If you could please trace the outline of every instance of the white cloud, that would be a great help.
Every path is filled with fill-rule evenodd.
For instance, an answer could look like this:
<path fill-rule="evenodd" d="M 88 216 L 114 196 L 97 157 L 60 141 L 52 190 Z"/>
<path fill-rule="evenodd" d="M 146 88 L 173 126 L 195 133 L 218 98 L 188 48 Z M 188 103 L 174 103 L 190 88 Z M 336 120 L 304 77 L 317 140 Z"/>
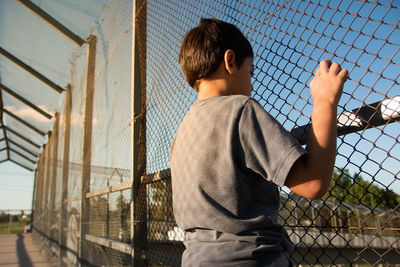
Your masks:
<path fill-rule="evenodd" d="M 385 120 L 387 120 L 391 118 L 396 118 L 400 117 L 400 96 L 397 96 L 390 99 L 385 99 L 382 104 L 381 106 L 381 110 L 382 116 Z"/>
<path fill-rule="evenodd" d="M 50 126 L 48 125 L 54 123 L 54 116 L 51 120 L 36 111 L 33 109 L 27 107 L 23 108 L 17 108 L 13 106 L 5 106 L 4 108 L 20 118 L 25 120 L 35 126 Z M 84 123 L 84 115 L 76 112 L 72 112 L 71 115 L 71 124 L 74 125 L 83 125 Z M 99 124 L 100 122 L 98 119 L 94 118 L 92 123 L 95 125 Z M 44 106 L 37 106 L 43 110 L 46 110 Z M 49 114 L 53 115 L 50 111 Z"/>
<path fill-rule="evenodd" d="M 25 120 L 29 122 L 33 122 L 32 121 L 43 124 L 44 123 L 49 124 L 49 121 L 51 124 L 54 119 L 49 119 L 36 111 L 34 109 L 27 107 L 21 108 L 17 108 L 13 106 L 5 106 L 4 108 L 20 118 Z M 38 106 L 41 110 L 45 110 L 47 109 L 43 106 Z"/>

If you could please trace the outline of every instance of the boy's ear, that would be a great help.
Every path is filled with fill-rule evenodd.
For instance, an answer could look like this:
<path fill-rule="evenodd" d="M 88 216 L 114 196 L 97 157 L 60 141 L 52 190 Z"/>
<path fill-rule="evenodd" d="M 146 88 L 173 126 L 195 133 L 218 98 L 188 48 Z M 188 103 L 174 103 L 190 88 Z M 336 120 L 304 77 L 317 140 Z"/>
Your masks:
<path fill-rule="evenodd" d="M 234 73 L 236 69 L 235 68 L 235 54 L 233 50 L 229 49 L 225 51 L 224 58 L 224 63 L 225 69 L 229 72 L 227 73 L 232 74 Z"/>

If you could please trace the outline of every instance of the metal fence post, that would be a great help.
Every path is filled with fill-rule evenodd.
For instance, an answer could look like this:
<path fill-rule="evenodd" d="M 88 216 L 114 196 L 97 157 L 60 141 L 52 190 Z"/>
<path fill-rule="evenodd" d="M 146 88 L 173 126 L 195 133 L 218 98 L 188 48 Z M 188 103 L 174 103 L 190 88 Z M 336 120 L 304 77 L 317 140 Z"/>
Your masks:
<path fill-rule="evenodd" d="M 40 234 L 44 234 L 44 221 L 46 208 L 45 205 L 46 189 L 45 191 L 46 181 L 46 153 L 46 145 L 44 145 L 43 148 L 41 155 L 40 162 L 40 179 L 41 177 L 40 186 L 40 191 L 39 195 L 40 195 L 39 201 L 40 211 L 39 220 L 38 224 L 40 229 Z"/>
<path fill-rule="evenodd" d="M 60 253 L 60 266 L 64 266 L 63 259 L 66 255 L 66 245 L 67 247 L 66 238 L 66 234 L 65 230 L 67 227 L 67 206 L 64 202 L 68 196 L 68 186 L 69 164 L 70 140 L 71 106 L 71 85 L 69 84 L 66 90 L 66 98 L 64 112 L 64 131 L 62 167 L 62 174 L 61 197 L 61 218 L 59 235 Z"/>
<path fill-rule="evenodd" d="M 33 190 L 32 195 L 31 212 L 31 216 L 30 220 L 31 228 L 33 228 L 34 215 L 35 209 L 35 201 L 37 197 L 37 191 L 36 193 L 37 188 L 36 184 L 37 180 L 37 167 L 34 171 L 34 177 Z"/>
<path fill-rule="evenodd" d="M 8 210 L 9 219 L 8 230 L 8 234 L 12 233 L 11 232 L 11 227 L 12 217 L 11 212 L 12 211 Z"/>
<path fill-rule="evenodd" d="M 50 157 L 51 151 L 52 141 L 50 137 L 51 135 L 49 134 L 48 142 L 47 143 L 44 150 L 45 156 L 45 175 L 44 173 L 45 180 L 44 207 L 43 228 L 42 232 L 46 237 L 46 243 L 49 247 L 49 229 L 50 228 L 48 224 L 49 214 L 49 196 L 50 178 L 51 180 L 50 173 Z"/>
<path fill-rule="evenodd" d="M 90 35 L 87 40 L 88 46 L 88 50 L 86 66 L 86 73 L 85 106 L 83 138 L 82 163 L 81 193 L 81 206 L 80 229 L 80 249 L 79 258 L 81 266 L 85 260 L 86 248 L 85 234 L 89 232 L 89 199 L 85 196 L 90 190 L 90 184 L 91 152 L 92 126 L 93 104 L 95 76 L 96 48 L 97 37 L 93 35 Z"/>
<path fill-rule="evenodd" d="M 57 218 L 56 214 L 55 205 L 56 190 L 57 182 L 57 164 L 58 142 L 59 119 L 59 114 L 58 111 L 55 115 L 55 120 L 52 134 L 50 138 L 52 139 L 51 143 L 52 145 L 50 153 L 49 151 L 50 156 L 51 174 L 51 187 L 49 205 L 49 217 L 48 221 L 49 225 L 49 236 L 52 243 L 56 243 L 57 239 L 54 233 L 56 229 L 52 226 L 56 223 L 56 218 Z"/>
<path fill-rule="evenodd" d="M 146 247 L 147 229 L 146 216 L 146 188 L 141 185 L 141 178 L 145 173 L 146 160 L 145 149 L 145 128 L 146 122 L 145 118 L 146 104 L 146 87 L 145 81 L 146 77 L 145 73 L 146 69 L 146 44 L 145 40 L 146 36 L 146 1 L 142 0 L 136 0 L 133 2 L 132 23 L 132 28 L 131 73 L 132 77 L 131 82 L 131 146 L 131 169 L 132 191 L 131 214 L 131 237 L 133 249 L 133 266 L 140 266 L 144 265 L 143 260 L 143 252 Z"/>
<path fill-rule="evenodd" d="M 43 178 L 42 171 L 43 167 L 42 165 L 44 153 L 41 153 L 38 163 L 36 173 L 36 184 L 37 182 L 35 197 L 35 220 L 33 223 L 33 225 L 36 231 L 40 228 L 40 224 L 39 221 L 42 215 L 41 205 L 42 201 L 42 184 Z"/>

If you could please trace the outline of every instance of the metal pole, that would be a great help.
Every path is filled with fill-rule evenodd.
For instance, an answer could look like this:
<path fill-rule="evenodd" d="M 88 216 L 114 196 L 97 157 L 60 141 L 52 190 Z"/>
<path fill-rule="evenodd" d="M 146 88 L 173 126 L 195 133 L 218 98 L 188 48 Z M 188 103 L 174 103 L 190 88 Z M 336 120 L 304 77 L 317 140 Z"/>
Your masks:
<path fill-rule="evenodd" d="M 49 205 L 50 205 L 49 200 L 50 187 L 51 179 L 51 174 L 50 170 L 51 164 L 50 165 L 51 159 L 50 161 L 51 155 L 52 139 L 49 137 L 48 141 L 45 147 L 46 161 L 45 160 L 46 170 L 45 177 L 46 181 L 45 186 L 45 195 L 44 193 L 45 198 L 45 202 L 44 207 L 45 211 L 43 221 L 43 232 L 46 236 L 47 240 L 47 244 L 50 245 L 49 238 L 50 227 L 49 222 L 50 215 L 49 212 L 50 212 Z"/>
<path fill-rule="evenodd" d="M 62 34 L 75 43 L 75 44 L 80 46 L 84 44 L 84 40 L 70 30 L 46 12 L 32 2 L 28 0 L 16 0 L 30 10 L 36 15 L 51 26 L 55 28 L 57 30 Z"/>
<path fill-rule="evenodd" d="M 31 218 L 30 222 L 31 226 L 31 230 L 33 228 L 34 214 L 35 208 L 36 190 L 37 174 L 37 167 L 34 171 L 34 178 L 33 189 L 32 196 L 31 213 Z"/>
<path fill-rule="evenodd" d="M 135 150 L 135 129 L 134 125 L 135 117 L 135 107 L 134 103 L 135 99 L 134 97 L 135 91 L 135 82 L 137 79 L 138 74 L 135 69 L 136 51 L 136 15 L 136 0 L 133 1 L 132 22 L 132 33 L 131 68 L 131 73 L 132 77 L 131 82 L 131 124 L 130 141 L 131 148 L 130 161 L 131 165 L 130 176 L 130 180 L 132 181 L 131 194 L 131 206 L 130 204 L 131 221 L 130 238 L 134 253 L 133 254 L 133 259 L 135 259 L 137 254 L 136 253 L 138 250 L 135 248 L 136 242 L 134 241 L 136 237 L 135 234 L 135 207 L 136 187 L 135 185 L 136 181 L 135 172 L 136 166 L 135 161 L 137 154 Z M 132 267 L 136 265 L 134 260 L 132 260 Z"/>
<path fill-rule="evenodd" d="M 39 223 L 39 219 L 41 216 L 41 211 L 42 193 L 41 195 L 42 187 L 42 170 L 43 166 L 42 165 L 44 153 L 41 153 L 38 163 L 37 167 L 36 176 L 36 180 L 37 186 L 36 184 L 35 201 L 35 218 L 34 225 L 36 230 L 40 229 Z"/>
<path fill-rule="evenodd" d="M 0 83 L 0 90 L 7 92 L 10 95 L 17 99 L 21 102 L 38 112 L 40 114 L 49 119 L 52 119 L 53 117 L 52 115 L 40 108 L 25 98 L 21 96 L 9 88 L 4 85 Z"/>
<path fill-rule="evenodd" d="M 58 144 L 59 122 L 59 115 L 58 111 L 55 115 L 55 120 L 52 135 L 51 137 L 52 141 L 52 149 L 51 154 L 50 163 L 52 167 L 51 172 L 51 179 L 52 181 L 50 194 L 49 213 L 50 216 L 49 221 L 49 235 L 52 240 L 57 240 L 55 229 L 52 225 L 55 225 L 57 221 L 55 201 L 56 196 L 57 176 L 57 170 L 58 148 Z M 57 249 L 59 249 L 59 245 L 58 243 Z"/>
<path fill-rule="evenodd" d="M 88 49 L 86 71 L 87 78 L 86 79 L 85 102 L 84 127 L 83 132 L 82 168 L 81 189 L 81 205 L 80 228 L 80 251 L 79 256 L 81 266 L 85 259 L 86 249 L 86 243 L 85 236 L 89 229 L 89 206 L 90 202 L 86 195 L 90 190 L 90 179 L 91 157 L 92 124 L 94 89 L 95 79 L 96 47 L 97 37 L 93 35 L 90 35 L 87 41 L 88 45 Z"/>
<path fill-rule="evenodd" d="M 132 77 L 131 82 L 131 175 L 132 187 L 131 192 L 132 196 L 131 209 L 131 237 L 133 249 L 133 266 L 140 266 L 144 265 L 143 252 L 146 248 L 147 229 L 146 216 L 146 189 L 145 185 L 141 186 L 141 176 L 145 174 L 145 128 L 146 120 L 145 122 L 146 87 L 145 82 L 146 60 L 145 56 L 146 54 L 146 17 L 147 13 L 146 6 L 146 1 L 142 0 L 135 0 L 133 3 L 132 28 L 131 73 Z"/>
<path fill-rule="evenodd" d="M 57 91 L 58 93 L 62 93 L 64 90 L 62 87 L 56 84 L 45 76 L 34 69 L 27 64 L 22 61 L 1 47 L 0 48 L 0 54 L 1 54 L 6 57 L 25 70 L 50 87 Z"/>
<path fill-rule="evenodd" d="M 106 212 L 106 218 L 105 233 L 104 237 L 110 238 L 110 233 L 109 229 L 110 223 L 110 209 L 109 207 L 110 195 L 108 191 L 107 195 Z M 110 178 L 107 178 L 107 189 L 110 185 Z"/>
<path fill-rule="evenodd" d="M 67 86 L 64 114 L 64 132 L 63 149 L 62 170 L 61 201 L 61 218 L 59 235 L 60 253 L 59 266 L 64 266 L 63 259 L 66 255 L 67 239 L 66 235 L 67 221 L 68 218 L 67 213 L 67 204 L 63 202 L 68 196 L 68 187 L 69 165 L 70 137 L 71 107 L 71 85 Z"/>
<path fill-rule="evenodd" d="M 12 219 L 11 212 L 12 211 L 8 210 L 9 217 L 8 232 L 9 233 L 11 233 L 11 225 Z"/>

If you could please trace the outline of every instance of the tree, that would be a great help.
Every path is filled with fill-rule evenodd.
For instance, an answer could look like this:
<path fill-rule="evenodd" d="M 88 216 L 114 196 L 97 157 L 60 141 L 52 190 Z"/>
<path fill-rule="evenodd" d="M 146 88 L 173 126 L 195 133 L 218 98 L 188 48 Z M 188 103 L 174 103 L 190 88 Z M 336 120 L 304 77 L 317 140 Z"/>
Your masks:
<path fill-rule="evenodd" d="M 172 188 L 170 182 L 163 182 L 161 183 L 154 183 L 150 185 L 149 190 L 149 215 L 150 219 L 157 220 L 170 220 L 172 216 Z"/>
<path fill-rule="evenodd" d="M 379 207 L 385 209 L 393 209 L 400 204 L 400 196 L 388 189 L 380 187 L 363 179 L 362 176 L 356 173 L 352 177 L 347 169 L 336 169 L 333 174 L 333 175 L 330 187 L 328 191 L 323 198 L 323 199 L 356 204 L 361 204 L 373 207 Z"/>
<path fill-rule="evenodd" d="M 107 215 L 108 210 L 107 209 L 108 201 L 105 195 L 101 195 L 103 196 L 97 196 L 90 199 L 90 208 L 89 225 L 90 223 L 89 232 L 92 234 L 100 236 L 107 236 L 108 234 L 107 226 L 106 225 Z"/>

